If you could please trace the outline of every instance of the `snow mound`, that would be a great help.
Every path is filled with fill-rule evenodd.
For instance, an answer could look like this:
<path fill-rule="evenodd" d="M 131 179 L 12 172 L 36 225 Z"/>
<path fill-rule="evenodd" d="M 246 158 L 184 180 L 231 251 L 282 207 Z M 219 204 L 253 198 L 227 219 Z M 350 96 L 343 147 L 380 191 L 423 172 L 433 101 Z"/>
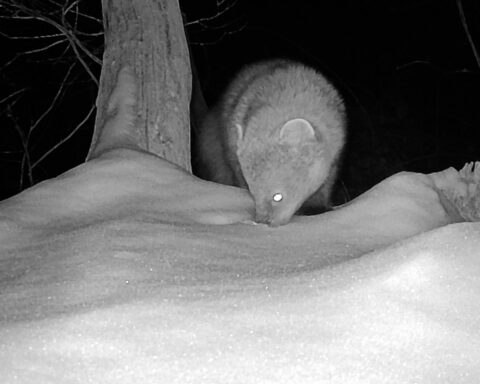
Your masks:
<path fill-rule="evenodd" d="M 480 162 L 472 162 L 466 164 L 458 173 L 454 168 L 450 168 L 442 172 L 436 173 L 431 175 L 439 190 L 439 194 L 444 198 L 445 204 L 449 209 L 453 209 L 459 217 L 466 221 L 480 221 Z"/>
<path fill-rule="evenodd" d="M 388 178 L 353 201 L 323 215 L 295 218 L 287 225 L 277 228 L 244 224 L 253 218 L 253 202 L 245 190 L 204 182 L 168 162 L 145 152 L 113 149 L 53 180 L 40 184 L 0 204 L 0 378 L 2 383 L 239 383 L 307 384 L 312 383 L 436 383 L 477 384 L 480 380 L 480 334 L 479 330 L 480 270 L 480 224 L 461 221 L 478 220 L 478 165 L 468 164 L 460 173 L 452 169 L 430 175 L 401 173 Z"/>

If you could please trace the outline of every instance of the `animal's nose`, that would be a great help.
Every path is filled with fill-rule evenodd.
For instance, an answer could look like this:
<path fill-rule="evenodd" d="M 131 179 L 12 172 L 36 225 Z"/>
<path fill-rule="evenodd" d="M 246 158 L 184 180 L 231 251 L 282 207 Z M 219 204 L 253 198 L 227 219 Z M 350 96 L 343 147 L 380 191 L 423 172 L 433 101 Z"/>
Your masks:
<path fill-rule="evenodd" d="M 268 213 L 260 212 L 257 211 L 256 213 L 255 220 L 257 223 L 261 223 L 270 225 L 271 223 L 271 217 Z"/>

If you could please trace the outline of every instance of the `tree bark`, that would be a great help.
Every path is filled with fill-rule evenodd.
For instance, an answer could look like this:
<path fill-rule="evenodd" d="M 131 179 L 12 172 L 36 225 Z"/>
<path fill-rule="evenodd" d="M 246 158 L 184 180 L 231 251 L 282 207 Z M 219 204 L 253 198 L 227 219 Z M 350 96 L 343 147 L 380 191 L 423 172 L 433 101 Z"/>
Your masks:
<path fill-rule="evenodd" d="M 97 114 L 94 133 L 88 157 L 91 157 L 101 132 L 106 116 L 108 98 L 116 82 L 116 75 L 121 67 L 128 65 L 134 70 L 137 80 L 137 91 L 138 118 L 133 135 L 137 144 L 140 148 L 158 155 L 190 171 L 190 136 L 189 105 L 191 90 L 191 75 L 188 50 L 178 0 L 102 0 L 105 37 L 105 47 L 99 92 L 97 100 Z"/>

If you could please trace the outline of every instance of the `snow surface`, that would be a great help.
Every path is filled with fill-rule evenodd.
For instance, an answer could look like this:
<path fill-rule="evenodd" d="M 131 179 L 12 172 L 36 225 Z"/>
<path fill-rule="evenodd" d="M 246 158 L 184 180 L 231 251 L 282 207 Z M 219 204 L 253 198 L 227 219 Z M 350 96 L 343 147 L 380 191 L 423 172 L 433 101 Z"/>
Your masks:
<path fill-rule="evenodd" d="M 156 156 L 129 150 L 113 150 L 52 180 L 40 184 L 0 204 L 0 383 L 244 383 L 480 383 L 480 224 L 466 221 L 479 219 L 479 166 L 470 165 L 460 172 L 451 169 L 431 175 L 401 173 L 387 179 L 353 201 L 329 213 L 313 217 L 295 217 L 290 224 L 277 228 L 252 223 L 253 203 L 246 191 L 200 180 Z"/>

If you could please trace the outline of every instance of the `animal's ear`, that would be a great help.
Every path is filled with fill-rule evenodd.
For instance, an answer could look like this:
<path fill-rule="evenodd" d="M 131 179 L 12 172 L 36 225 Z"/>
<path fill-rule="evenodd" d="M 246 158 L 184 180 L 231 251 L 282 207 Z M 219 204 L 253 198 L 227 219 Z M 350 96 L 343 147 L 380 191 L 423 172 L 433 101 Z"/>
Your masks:
<path fill-rule="evenodd" d="M 280 140 L 284 142 L 294 144 L 309 141 L 316 140 L 315 131 L 311 124 L 306 120 L 301 118 L 298 118 L 287 121 L 281 128 L 280 131 Z"/>
<path fill-rule="evenodd" d="M 241 141 L 243 138 L 243 128 L 241 124 L 237 123 L 235 126 L 237 131 L 237 142 Z"/>

